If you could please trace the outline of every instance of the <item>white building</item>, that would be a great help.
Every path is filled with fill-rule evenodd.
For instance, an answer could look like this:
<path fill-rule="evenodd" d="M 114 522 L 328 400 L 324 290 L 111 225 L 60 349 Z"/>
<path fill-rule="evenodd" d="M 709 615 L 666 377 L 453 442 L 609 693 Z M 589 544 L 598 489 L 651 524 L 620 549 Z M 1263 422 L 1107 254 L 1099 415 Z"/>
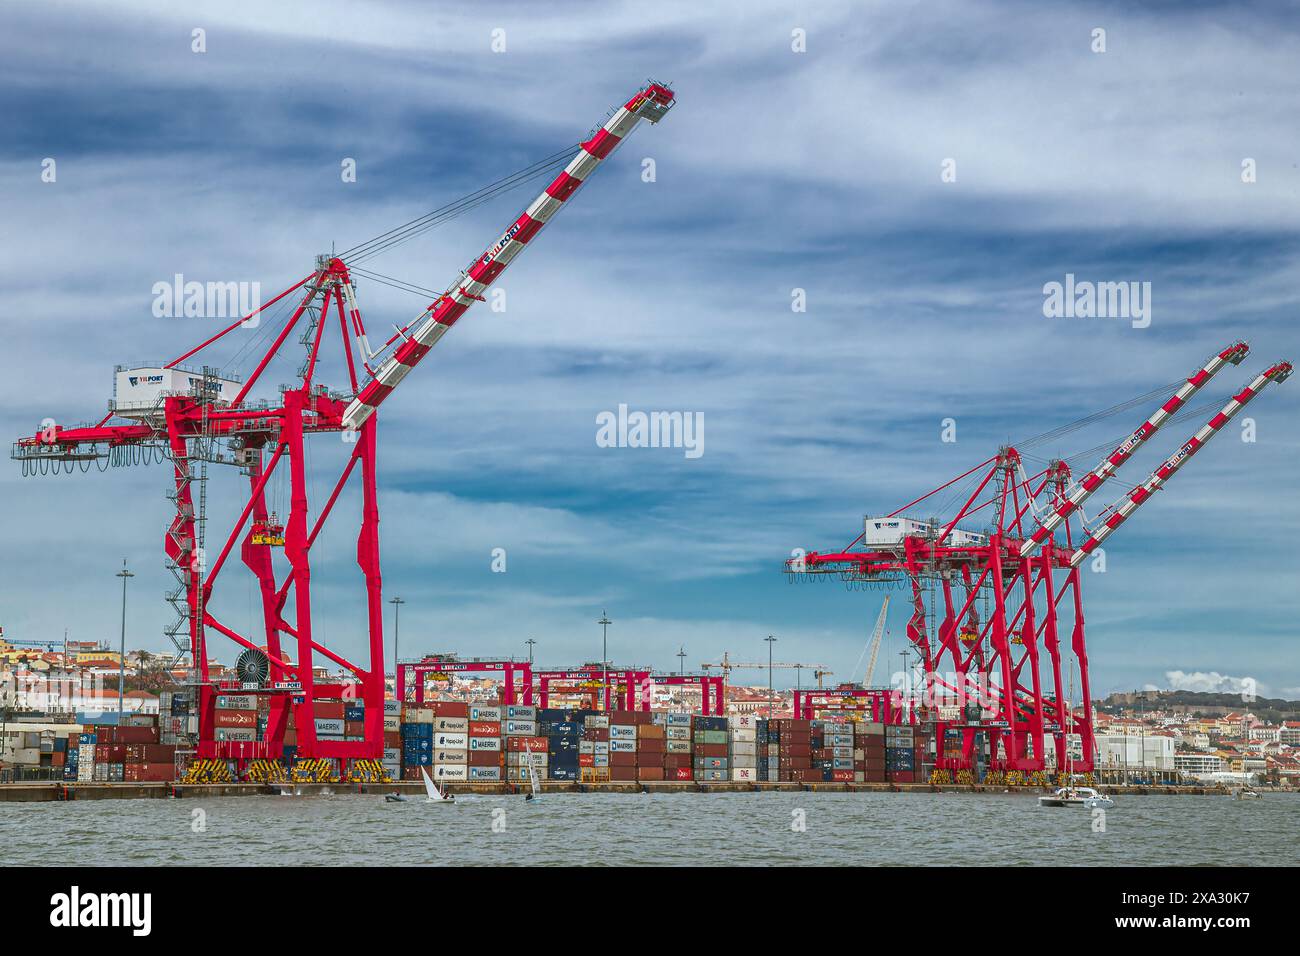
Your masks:
<path fill-rule="evenodd" d="M 1168 736 L 1150 735 L 1106 734 L 1096 736 L 1097 764 L 1100 769 L 1117 770 L 1138 770 L 1171 771 L 1176 769 L 1174 739 Z"/>
<path fill-rule="evenodd" d="M 1175 769 L 1190 776 L 1205 778 L 1225 771 L 1224 761 L 1215 753 L 1208 753 L 1180 751 L 1174 755 Z"/>

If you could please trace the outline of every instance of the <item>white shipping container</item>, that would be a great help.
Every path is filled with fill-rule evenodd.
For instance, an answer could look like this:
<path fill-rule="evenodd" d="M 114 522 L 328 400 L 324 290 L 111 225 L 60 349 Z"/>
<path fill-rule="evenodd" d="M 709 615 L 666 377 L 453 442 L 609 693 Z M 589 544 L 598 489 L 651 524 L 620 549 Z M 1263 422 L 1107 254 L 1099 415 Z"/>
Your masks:
<path fill-rule="evenodd" d="M 414 723 L 429 724 L 433 723 L 434 717 L 434 713 L 431 708 L 415 707 L 407 707 L 404 714 L 404 720 L 408 723 Z"/>
<path fill-rule="evenodd" d="M 400 748 L 387 748 L 383 750 L 383 762 L 395 762 L 400 763 L 402 752 Z"/>
<path fill-rule="evenodd" d="M 593 753 L 596 754 L 609 754 L 609 741 L 593 741 L 594 746 Z"/>
<path fill-rule="evenodd" d="M 502 709 L 497 706 L 485 706 L 471 705 L 469 719 L 474 721 L 493 722 L 500 722 L 502 719 Z"/>
<path fill-rule="evenodd" d="M 433 776 L 435 780 L 463 780 L 467 779 L 468 773 L 468 769 L 466 765 L 462 764 L 442 763 L 444 764 L 436 764 L 433 768 Z"/>
<path fill-rule="evenodd" d="M 691 753 L 691 745 L 689 740 L 669 740 L 665 742 L 666 753 Z"/>
<path fill-rule="evenodd" d="M 498 737 L 468 737 L 469 751 L 500 751 L 502 748 L 502 739 Z"/>
<path fill-rule="evenodd" d="M 603 729 L 610 727 L 609 717 L 606 715 L 589 715 L 583 721 L 584 727 L 594 729 Z"/>
<path fill-rule="evenodd" d="M 733 767 L 731 772 L 733 781 L 758 781 L 758 771 L 753 767 Z"/>
<path fill-rule="evenodd" d="M 689 741 L 691 733 L 689 726 L 669 726 L 665 728 L 665 735 L 667 740 L 684 740 Z"/>
<path fill-rule="evenodd" d="M 256 731 L 251 728 L 247 729 L 233 728 L 215 728 L 214 733 L 215 740 L 220 741 L 243 742 L 251 742 L 256 740 Z"/>
<path fill-rule="evenodd" d="M 752 714 L 746 714 L 729 717 L 729 728 L 733 730 L 741 730 L 756 731 L 758 718 Z"/>
<path fill-rule="evenodd" d="M 753 742 L 746 742 L 736 741 L 731 744 L 731 753 L 733 757 L 742 756 L 753 757 L 757 757 L 757 743 Z"/>
<path fill-rule="evenodd" d="M 691 714 L 682 712 L 670 712 L 666 714 L 666 724 L 669 726 L 683 726 L 689 728 L 693 719 Z"/>
<path fill-rule="evenodd" d="M 399 715 L 391 715 L 385 714 L 383 721 L 383 728 L 385 731 L 392 732 L 400 731 L 401 723 L 401 719 Z"/>
<path fill-rule="evenodd" d="M 434 721 L 435 731 L 465 734 L 468 730 L 469 719 L 462 717 L 436 717 Z"/>
<path fill-rule="evenodd" d="M 636 752 L 637 748 L 635 739 L 628 740 L 626 739 L 611 739 L 609 742 L 610 753 L 625 752 Z"/>
<path fill-rule="evenodd" d="M 432 753 L 431 760 L 434 765 L 445 764 L 466 764 L 468 759 L 466 750 L 435 749 Z"/>
<path fill-rule="evenodd" d="M 616 740 L 636 739 L 637 733 L 636 725 L 617 725 L 611 724 L 609 727 L 609 734 L 611 741 Z"/>
<path fill-rule="evenodd" d="M 731 737 L 732 741 L 746 743 L 752 743 L 756 742 L 757 736 L 757 731 L 753 729 L 737 728 L 733 728 L 731 732 Z"/>
<path fill-rule="evenodd" d="M 434 735 L 433 745 L 435 749 L 468 750 L 468 735 L 463 732 L 453 733 L 439 732 Z"/>
<path fill-rule="evenodd" d="M 314 723 L 317 735 L 343 735 L 345 728 L 345 721 L 341 719 L 316 718 Z"/>
<path fill-rule="evenodd" d="M 504 732 L 506 736 L 537 736 L 537 724 L 535 720 L 519 720 L 507 719 L 504 724 Z"/>
<path fill-rule="evenodd" d="M 532 721 L 536 721 L 536 707 L 532 705 L 509 705 L 506 707 L 505 720 L 511 720 Z"/>
<path fill-rule="evenodd" d="M 502 778 L 502 768 L 499 767 L 473 766 L 468 768 L 468 779 L 482 781 L 500 781 Z"/>
<path fill-rule="evenodd" d="M 528 763 L 528 755 L 524 752 L 511 751 L 506 754 L 506 760 L 507 766 L 514 767 L 526 767 Z M 548 753 L 544 752 L 533 752 L 533 765 L 540 770 L 546 766 L 548 762 Z"/>
<path fill-rule="evenodd" d="M 384 700 L 384 715 L 394 715 L 400 717 L 402 712 L 402 705 L 401 701 L 395 700 Z"/>

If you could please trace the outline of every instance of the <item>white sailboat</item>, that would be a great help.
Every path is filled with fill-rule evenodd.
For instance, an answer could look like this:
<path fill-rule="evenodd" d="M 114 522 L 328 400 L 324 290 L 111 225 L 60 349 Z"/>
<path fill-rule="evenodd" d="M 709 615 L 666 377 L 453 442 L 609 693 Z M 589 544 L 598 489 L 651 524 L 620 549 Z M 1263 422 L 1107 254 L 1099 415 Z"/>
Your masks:
<path fill-rule="evenodd" d="M 526 763 L 529 773 L 530 782 L 532 790 L 532 798 L 536 799 L 540 794 L 541 786 L 530 747 L 525 740 Z"/>
<path fill-rule="evenodd" d="M 427 795 L 430 802 L 444 803 L 454 801 L 451 796 L 442 792 L 433 781 L 425 767 L 421 766 L 421 771 Z"/>

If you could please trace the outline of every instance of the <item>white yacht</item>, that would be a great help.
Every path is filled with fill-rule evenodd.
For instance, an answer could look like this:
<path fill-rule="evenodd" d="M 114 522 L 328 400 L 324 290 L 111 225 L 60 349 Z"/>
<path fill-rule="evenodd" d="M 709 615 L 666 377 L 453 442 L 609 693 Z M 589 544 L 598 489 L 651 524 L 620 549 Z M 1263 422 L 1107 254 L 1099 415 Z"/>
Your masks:
<path fill-rule="evenodd" d="M 1101 794 L 1091 787 L 1069 786 L 1057 789 L 1054 794 L 1039 796 L 1039 806 L 1054 807 L 1084 807 L 1090 809 L 1111 809 L 1114 805 L 1114 801 L 1109 797 Z"/>

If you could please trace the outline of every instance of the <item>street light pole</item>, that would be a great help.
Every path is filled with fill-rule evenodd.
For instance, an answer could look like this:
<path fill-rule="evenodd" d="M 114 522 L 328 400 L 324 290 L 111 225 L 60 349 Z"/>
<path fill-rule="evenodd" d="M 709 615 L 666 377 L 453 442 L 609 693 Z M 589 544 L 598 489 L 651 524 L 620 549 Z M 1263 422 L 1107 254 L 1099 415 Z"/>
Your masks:
<path fill-rule="evenodd" d="M 765 640 L 769 645 L 769 686 L 768 709 L 768 719 L 772 719 L 772 713 L 774 693 L 773 686 L 772 645 L 778 640 L 773 636 L 769 635 Z"/>
<path fill-rule="evenodd" d="M 608 619 L 607 612 L 602 609 L 602 617 L 597 623 L 602 626 L 602 666 L 603 686 L 602 690 L 604 707 L 606 711 L 610 710 L 609 703 L 607 638 L 607 630 L 612 621 Z"/>
<path fill-rule="evenodd" d="M 525 643 L 529 646 L 528 657 L 530 667 L 533 663 L 533 646 L 537 643 L 533 638 L 528 638 Z"/>
<path fill-rule="evenodd" d="M 124 557 L 122 570 L 115 575 L 122 579 L 121 632 L 121 638 L 119 662 L 119 687 L 118 726 L 123 725 L 125 686 L 125 636 L 127 580 L 135 575 L 127 569 L 127 563 Z"/>
<path fill-rule="evenodd" d="M 395 596 L 388 602 L 394 606 L 394 696 L 400 702 L 404 702 L 404 688 L 399 686 L 400 674 L 398 659 L 399 655 L 400 623 L 400 608 L 405 602 L 400 596 Z"/>
<path fill-rule="evenodd" d="M 677 655 L 679 659 L 679 676 L 684 676 L 684 660 L 686 656 L 686 652 L 684 650 L 684 646 L 681 646 Z"/>

